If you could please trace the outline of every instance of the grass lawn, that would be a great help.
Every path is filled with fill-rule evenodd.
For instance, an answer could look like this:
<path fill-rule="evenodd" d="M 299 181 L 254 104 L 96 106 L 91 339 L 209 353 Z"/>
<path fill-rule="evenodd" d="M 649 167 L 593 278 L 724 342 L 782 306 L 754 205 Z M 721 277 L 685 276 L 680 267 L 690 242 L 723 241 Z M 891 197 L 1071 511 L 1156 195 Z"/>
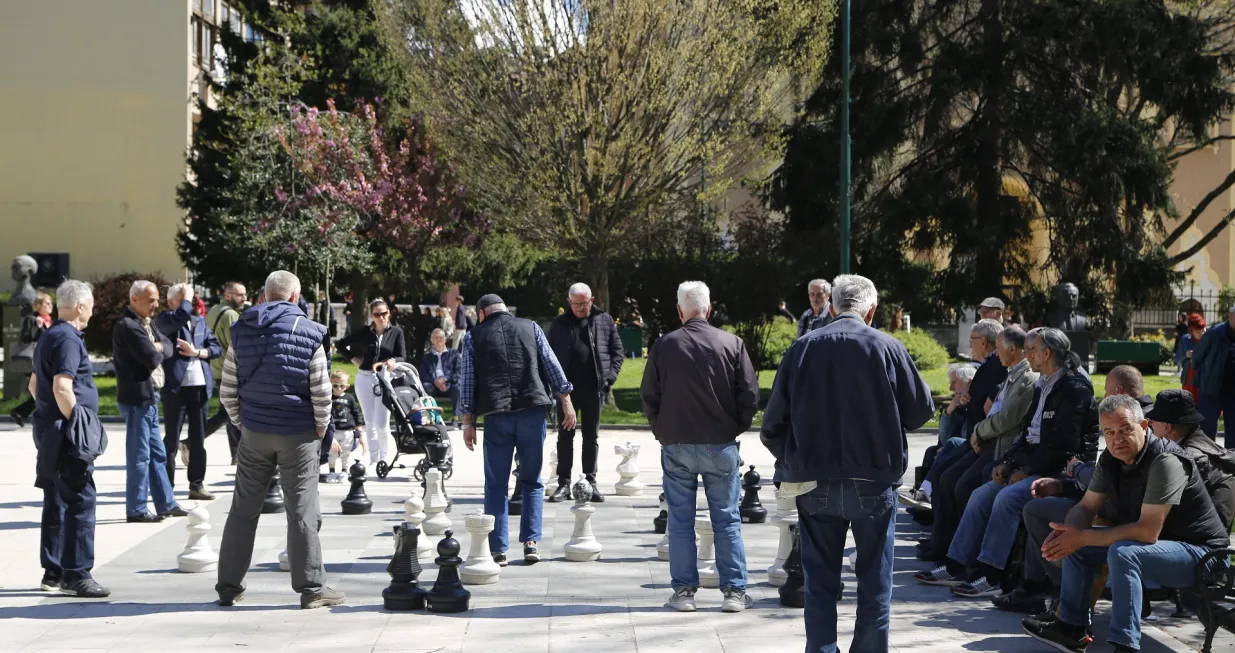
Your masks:
<path fill-rule="evenodd" d="M 641 402 L 639 390 L 645 367 L 645 359 L 626 359 L 622 372 L 614 387 L 615 408 L 606 407 L 602 414 L 602 423 L 612 425 L 646 425 L 647 421 L 641 412 Z M 100 414 L 105 415 L 119 415 L 116 399 L 116 381 L 114 377 L 101 377 L 96 377 L 96 383 L 100 393 Z M 947 394 L 947 367 L 941 367 L 923 372 L 922 376 L 937 398 Z M 1152 397 L 1165 388 L 1179 388 L 1178 375 L 1146 377 L 1146 392 Z M 759 371 L 759 382 L 761 390 L 761 404 L 766 403 L 775 375 L 775 370 Z M 354 383 L 357 367 L 349 362 L 334 360 L 333 369 L 347 372 Z M 1106 375 L 1094 373 L 1093 378 L 1097 394 L 1102 395 Z M 0 401 L 0 415 L 5 415 L 18 404 L 19 400 Z M 214 413 L 218 407 L 217 398 L 212 398 L 210 413 Z M 440 403 L 450 412 L 449 399 L 440 399 Z M 762 414 L 762 410 L 755 417 L 756 426 L 761 423 Z M 927 426 L 937 425 L 933 419 Z"/>

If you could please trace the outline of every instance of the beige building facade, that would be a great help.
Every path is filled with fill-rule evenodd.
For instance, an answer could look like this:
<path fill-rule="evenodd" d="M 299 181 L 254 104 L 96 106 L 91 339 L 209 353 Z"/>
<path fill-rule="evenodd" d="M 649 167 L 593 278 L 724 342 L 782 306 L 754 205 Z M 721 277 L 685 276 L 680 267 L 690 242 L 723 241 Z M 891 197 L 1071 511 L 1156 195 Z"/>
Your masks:
<path fill-rule="evenodd" d="M 1177 167 L 1171 193 L 1180 214 L 1185 216 L 1229 175 L 1235 170 L 1235 141 L 1224 140 L 1182 158 Z M 1197 292 L 1216 293 L 1225 285 L 1235 284 L 1235 228 L 1228 227 L 1202 249 L 1177 266 L 1177 270 L 1188 271 L 1182 298 L 1186 298 L 1193 287 Z M 1190 248 L 1207 234 L 1222 220 L 1235 209 L 1235 188 L 1231 188 L 1214 200 L 1200 217 L 1168 251 L 1173 255 Z M 1222 135 L 1235 134 L 1235 122 L 1228 118 L 1219 128 Z M 1166 225 L 1168 232 L 1173 230 L 1177 223 Z"/>

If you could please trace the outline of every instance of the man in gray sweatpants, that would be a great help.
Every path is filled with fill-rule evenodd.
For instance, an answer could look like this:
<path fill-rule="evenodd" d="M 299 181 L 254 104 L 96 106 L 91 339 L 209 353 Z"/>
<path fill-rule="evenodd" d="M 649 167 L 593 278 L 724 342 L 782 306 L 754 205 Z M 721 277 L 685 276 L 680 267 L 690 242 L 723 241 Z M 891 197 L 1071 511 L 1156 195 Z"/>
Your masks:
<path fill-rule="evenodd" d="M 321 523 L 318 490 L 320 444 L 330 421 L 331 395 L 327 355 L 323 347 L 324 327 L 307 318 L 297 306 L 301 284 L 290 272 L 276 271 L 267 278 L 264 289 L 266 302 L 244 312 L 231 328 L 231 344 L 224 365 L 219 398 L 233 423 L 241 427 L 243 435 L 237 453 L 237 470 L 233 500 L 222 538 L 216 588 L 221 606 L 231 606 L 244 599 L 244 578 L 251 561 L 256 530 L 269 483 L 278 470 L 285 500 L 288 525 L 288 552 L 293 589 L 300 594 L 301 607 L 307 609 L 342 604 L 345 595 L 326 586 L 318 531 Z"/>

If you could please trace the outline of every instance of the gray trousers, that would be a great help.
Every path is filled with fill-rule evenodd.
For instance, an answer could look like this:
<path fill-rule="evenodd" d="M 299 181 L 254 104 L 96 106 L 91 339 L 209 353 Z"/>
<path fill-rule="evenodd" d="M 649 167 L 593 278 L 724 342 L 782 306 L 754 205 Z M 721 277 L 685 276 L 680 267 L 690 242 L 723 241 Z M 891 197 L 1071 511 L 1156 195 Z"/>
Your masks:
<path fill-rule="evenodd" d="M 221 597 L 233 597 L 244 592 L 244 578 L 251 563 L 255 537 L 263 503 L 271 480 L 277 469 L 286 506 L 287 546 L 293 589 L 299 593 L 318 593 L 325 584 L 325 573 L 318 533 L 321 523 L 318 487 L 318 476 L 321 440 L 316 434 L 286 435 L 259 433 L 242 427 L 242 438 L 238 449 L 234 496 L 221 541 L 216 590 Z"/>
<path fill-rule="evenodd" d="M 1060 563 L 1047 562 L 1042 556 L 1041 549 L 1043 543 L 1053 530 L 1050 526 L 1050 522 L 1063 523 L 1068 512 L 1078 502 L 1062 497 L 1048 497 L 1030 501 L 1022 511 L 1023 520 L 1027 531 L 1027 538 L 1024 554 L 1024 576 L 1026 580 L 1041 583 L 1049 579 L 1057 587 L 1061 585 L 1062 569 Z"/>

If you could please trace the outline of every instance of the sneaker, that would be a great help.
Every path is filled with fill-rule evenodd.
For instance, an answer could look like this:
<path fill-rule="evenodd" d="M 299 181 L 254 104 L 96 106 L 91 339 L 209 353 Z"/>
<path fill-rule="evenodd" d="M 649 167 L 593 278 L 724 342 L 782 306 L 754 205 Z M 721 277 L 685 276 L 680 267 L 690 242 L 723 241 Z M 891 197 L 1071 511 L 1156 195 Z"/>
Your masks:
<path fill-rule="evenodd" d="M 754 599 L 742 590 L 731 588 L 723 589 L 723 600 L 721 608 L 722 612 L 733 613 L 741 612 L 754 605 Z"/>
<path fill-rule="evenodd" d="M 493 553 L 492 557 L 495 563 L 496 563 L 501 567 L 508 567 L 508 558 L 505 552 L 500 553 Z"/>
<path fill-rule="evenodd" d="M 246 596 L 242 593 L 231 596 L 221 596 L 216 603 L 222 607 L 231 607 L 243 601 Z"/>
<path fill-rule="evenodd" d="M 524 544 L 523 550 L 525 562 L 528 564 L 533 564 L 537 563 L 541 560 L 536 542 L 530 541 Z"/>
<path fill-rule="evenodd" d="M 974 581 L 963 583 L 952 588 L 952 593 L 956 596 L 964 598 L 982 598 L 993 597 L 999 595 L 1001 590 L 998 586 L 992 585 L 986 576 L 983 576 Z"/>
<path fill-rule="evenodd" d="M 964 577 L 955 576 L 950 573 L 945 565 L 941 565 L 927 572 L 919 572 L 913 577 L 919 582 L 926 585 L 955 587 L 964 584 Z"/>
<path fill-rule="evenodd" d="M 165 517 L 162 515 L 157 515 L 147 512 L 139 515 L 130 515 L 126 516 L 126 523 L 157 523 L 163 521 Z"/>
<path fill-rule="evenodd" d="M 698 589 L 694 587 L 680 587 L 675 589 L 672 597 L 664 606 L 680 612 L 695 612 L 697 608 L 695 600 L 695 595 Z"/>
<path fill-rule="evenodd" d="M 920 510 L 931 510 L 932 508 L 929 498 L 920 489 L 911 491 L 903 488 L 899 493 L 899 499 L 910 507 Z"/>
<path fill-rule="evenodd" d="M 302 609 L 312 609 L 333 606 L 342 604 L 345 600 L 345 595 L 341 592 L 328 587 L 324 586 L 316 593 L 308 592 L 301 594 L 301 605 Z"/>
<path fill-rule="evenodd" d="M 1027 635 L 1064 653 L 1084 653 L 1088 645 L 1093 642 L 1093 637 L 1085 633 L 1083 628 L 1079 637 L 1075 636 L 1073 632 L 1074 628 L 1057 621 L 1045 624 L 1040 624 L 1025 618 L 1022 622 L 1023 630 Z"/>
<path fill-rule="evenodd" d="M 54 592 L 59 590 L 62 582 L 60 578 L 49 573 L 45 572 L 40 584 L 41 591 Z"/>
<path fill-rule="evenodd" d="M 992 603 L 999 610 L 1031 614 L 1038 614 L 1046 611 L 1046 598 L 1039 594 L 1035 594 L 1019 586 L 1010 592 L 993 598 Z"/>
<path fill-rule="evenodd" d="M 66 581 L 61 584 L 59 588 L 60 592 L 67 595 L 83 598 L 103 598 L 110 595 L 110 590 L 102 586 L 91 578 L 86 578 L 79 580 L 70 582 Z"/>
<path fill-rule="evenodd" d="M 200 501 L 210 501 L 215 499 L 214 495 L 203 488 L 191 488 L 187 497 L 191 500 Z"/>
<path fill-rule="evenodd" d="M 189 464 L 189 447 L 187 441 L 181 441 L 179 444 L 179 456 L 182 466 L 187 468 Z"/>

